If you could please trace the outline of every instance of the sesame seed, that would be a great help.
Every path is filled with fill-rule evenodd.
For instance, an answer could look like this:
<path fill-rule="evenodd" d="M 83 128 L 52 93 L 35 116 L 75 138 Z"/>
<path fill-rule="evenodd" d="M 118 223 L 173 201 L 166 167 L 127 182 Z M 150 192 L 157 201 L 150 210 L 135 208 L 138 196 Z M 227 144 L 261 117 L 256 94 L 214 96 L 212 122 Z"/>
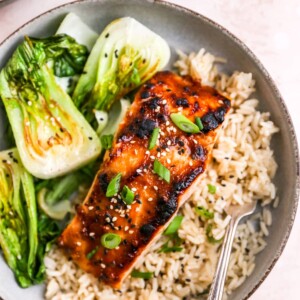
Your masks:
<path fill-rule="evenodd" d="M 113 209 L 113 205 L 110 205 L 110 209 L 112 210 Z"/>
<path fill-rule="evenodd" d="M 134 141 L 130 141 L 131 144 L 134 144 L 136 142 Z"/>
<path fill-rule="evenodd" d="M 137 207 L 136 210 L 136 212 L 139 212 L 140 211 L 140 207 Z"/>
<path fill-rule="evenodd" d="M 198 144 L 197 140 L 193 139 L 193 142 L 196 144 Z"/>
<path fill-rule="evenodd" d="M 138 153 L 137 149 L 134 149 L 135 154 L 137 155 Z"/>
<path fill-rule="evenodd" d="M 136 171 L 137 173 L 141 173 L 143 171 L 141 169 L 137 169 Z"/>
<path fill-rule="evenodd" d="M 112 220 L 114 223 L 117 219 L 117 217 L 113 217 Z"/>
<path fill-rule="evenodd" d="M 147 186 L 144 186 L 144 190 L 148 189 L 147 188 Z"/>
<path fill-rule="evenodd" d="M 88 206 L 90 207 L 87 209 L 92 210 L 95 208 L 93 206 Z"/>
<path fill-rule="evenodd" d="M 165 152 L 170 152 L 170 149 L 168 148 L 164 149 L 167 151 Z"/>
<path fill-rule="evenodd" d="M 156 187 L 155 185 L 154 188 L 157 192 L 158 188 L 157 185 Z"/>
<path fill-rule="evenodd" d="M 109 223 L 110 222 L 110 218 L 108 216 L 107 218 L 106 216 L 105 221 Z"/>
<path fill-rule="evenodd" d="M 158 159 L 161 155 L 160 153 L 157 153 L 157 154 Z"/>
<path fill-rule="evenodd" d="M 127 231 L 128 231 L 129 227 L 130 226 L 125 226 L 124 230 Z"/>
<path fill-rule="evenodd" d="M 95 233 L 94 232 L 90 232 L 89 235 L 89 236 L 93 237 L 91 236 L 95 236 Z"/>
<path fill-rule="evenodd" d="M 168 146 L 172 145 L 171 144 L 171 140 L 168 140 L 167 143 Z"/>
<path fill-rule="evenodd" d="M 150 202 L 153 201 L 153 198 L 149 197 L 151 198 L 148 198 L 149 203 Z"/>
<path fill-rule="evenodd" d="M 101 265 L 99 265 L 103 268 L 106 268 L 105 264 L 101 263 Z"/>
<path fill-rule="evenodd" d="M 142 170 L 145 172 L 147 172 L 147 169 L 145 168 Z"/>
<path fill-rule="evenodd" d="M 166 152 L 162 152 L 161 154 L 162 156 L 166 156 Z"/>
<path fill-rule="evenodd" d="M 150 151 L 146 150 L 148 151 L 144 152 L 148 155 L 150 154 Z"/>
<path fill-rule="evenodd" d="M 135 232 L 133 230 L 129 230 L 129 234 L 133 234 Z"/>
<path fill-rule="evenodd" d="M 118 246 L 114 249 L 118 250 L 120 247 Z"/>
<path fill-rule="evenodd" d="M 167 163 L 170 164 L 171 162 L 171 161 L 168 157 L 167 159 Z"/>
<path fill-rule="evenodd" d="M 165 133 L 163 131 L 159 133 L 162 134 L 160 135 L 165 136 Z"/>
<path fill-rule="evenodd" d="M 170 122 L 168 121 L 166 121 L 166 126 L 169 126 L 170 124 Z"/>
<path fill-rule="evenodd" d="M 184 108 L 180 107 L 179 106 L 178 111 L 182 111 L 183 109 Z"/>
<path fill-rule="evenodd" d="M 193 166 L 193 162 L 191 160 L 189 163 L 190 166 Z"/>
<path fill-rule="evenodd" d="M 150 159 L 154 160 L 155 158 L 155 156 L 150 156 Z"/>
<path fill-rule="evenodd" d="M 131 209 L 131 205 L 127 205 L 127 208 L 130 209 Z"/>
<path fill-rule="evenodd" d="M 162 104 L 167 104 L 167 100 L 164 99 L 162 102 Z"/>
<path fill-rule="evenodd" d="M 130 189 L 134 192 L 138 190 L 135 188 Z"/>

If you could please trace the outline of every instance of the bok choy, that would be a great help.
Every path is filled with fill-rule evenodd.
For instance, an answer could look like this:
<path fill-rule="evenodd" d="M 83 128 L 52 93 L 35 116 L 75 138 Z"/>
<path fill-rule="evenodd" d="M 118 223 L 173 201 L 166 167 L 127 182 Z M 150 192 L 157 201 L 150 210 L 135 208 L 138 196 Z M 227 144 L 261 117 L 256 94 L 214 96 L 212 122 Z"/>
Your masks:
<path fill-rule="evenodd" d="M 146 27 L 134 19 L 129 17 L 125 17 L 114 21 L 107 26 L 102 33 L 93 48 L 85 66 L 84 71 L 80 78 L 73 95 L 73 101 L 89 122 L 94 122 L 94 110 L 99 110 L 108 111 L 113 102 L 133 90 L 151 77 L 168 63 L 170 55 L 170 50 L 166 41 Z"/>
<path fill-rule="evenodd" d="M 96 133 L 77 109 L 68 94 L 56 83 L 54 75 L 60 76 L 69 75 L 80 72 L 85 61 L 87 53 L 86 47 L 78 44 L 70 37 L 66 35 L 59 35 L 44 39 L 32 39 L 26 36 L 24 41 L 18 48 L 0 74 L 0 95 L 4 104 L 12 129 L 22 162 L 28 171 L 38 178 L 47 179 L 62 175 L 84 165 L 98 156 L 101 150 L 101 145 Z"/>
<path fill-rule="evenodd" d="M 46 218 L 42 222 L 38 219 L 35 196 L 34 184 L 32 176 L 27 172 L 21 163 L 18 153 L 16 149 L 0 152 L 0 245 L 6 261 L 14 273 L 17 280 L 21 287 L 27 287 L 35 283 L 41 282 L 44 278 L 44 274 L 45 268 L 43 262 L 44 255 L 48 245 L 58 234 L 58 229 L 52 221 Z M 46 231 L 42 228 L 46 221 L 47 225 Z"/>

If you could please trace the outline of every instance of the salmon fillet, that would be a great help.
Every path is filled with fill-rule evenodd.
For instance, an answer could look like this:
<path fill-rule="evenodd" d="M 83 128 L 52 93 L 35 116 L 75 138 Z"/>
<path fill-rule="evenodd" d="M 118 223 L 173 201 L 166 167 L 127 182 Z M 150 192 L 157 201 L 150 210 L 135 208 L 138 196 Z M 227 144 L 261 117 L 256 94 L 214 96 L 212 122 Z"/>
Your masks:
<path fill-rule="evenodd" d="M 222 96 L 213 88 L 203 86 L 188 76 L 182 77 L 170 72 L 166 71 L 158 73 L 140 88 L 131 107 L 119 127 L 114 139 L 112 148 L 106 152 L 103 162 L 97 174 L 84 203 L 77 208 L 77 214 L 61 235 L 58 244 L 65 249 L 67 254 L 84 270 L 91 273 L 102 281 L 115 288 L 119 288 L 122 281 L 131 270 L 135 262 L 168 225 L 186 199 L 190 196 L 205 170 L 218 132 L 230 108 L 230 101 Z M 119 194 L 111 198 L 105 197 L 109 181 L 119 173 L 122 174 L 120 187 L 127 185 L 135 194 L 135 201 L 130 205 L 126 205 L 122 200 Z M 171 121 L 170 114 L 180 112 L 194 123 L 196 117 L 201 117 L 203 128 L 200 133 L 192 134 L 183 132 Z M 117 248 L 110 250 L 103 247 L 100 242 L 101 236 L 106 233 L 114 233 L 119 235 L 122 241 Z M 152 170 L 155 158 L 170 171 L 170 183 L 163 179 Z M 148 150 L 150 136 L 156 127 L 160 127 L 160 135 L 155 146 L 152 150 Z M 95 251 L 93 257 L 86 257 L 91 251 Z"/>

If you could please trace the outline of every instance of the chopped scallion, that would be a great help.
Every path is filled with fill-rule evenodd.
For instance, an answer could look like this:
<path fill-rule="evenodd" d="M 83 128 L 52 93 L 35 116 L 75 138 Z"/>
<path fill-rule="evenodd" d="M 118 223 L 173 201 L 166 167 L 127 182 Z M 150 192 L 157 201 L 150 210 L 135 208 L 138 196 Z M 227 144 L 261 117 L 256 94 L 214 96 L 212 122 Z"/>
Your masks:
<path fill-rule="evenodd" d="M 177 215 L 169 225 L 166 230 L 165 229 L 164 235 L 171 235 L 177 232 L 181 224 L 184 217 L 179 215 L 178 216 Z"/>
<path fill-rule="evenodd" d="M 96 247 L 86 255 L 87 259 L 89 259 L 89 260 L 95 255 L 99 248 L 98 246 Z"/>
<path fill-rule="evenodd" d="M 196 125 L 198 126 L 199 130 L 202 130 L 204 127 L 200 118 L 201 117 L 196 117 L 195 120 Z"/>
<path fill-rule="evenodd" d="M 118 247 L 121 242 L 121 238 L 118 234 L 110 233 L 105 233 L 101 238 L 101 242 L 102 246 L 108 249 L 113 249 L 117 247 Z"/>
<path fill-rule="evenodd" d="M 120 187 L 120 183 L 122 174 L 120 173 L 118 173 L 109 183 L 106 193 L 106 197 L 112 197 L 116 194 L 118 193 Z"/>
<path fill-rule="evenodd" d="M 209 243 L 213 244 L 220 243 L 223 239 L 224 238 L 218 239 L 218 240 L 213 237 L 212 231 L 213 227 L 212 229 L 212 224 L 208 224 L 207 228 L 206 229 L 206 235 Z"/>
<path fill-rule="evenodd" d="M 154 169 L 153 169 L 156 174 L 157 174 L 163 179 L 167 182 L 169 183 L 170 181 L 170 171 L 162 164 L 156 159 L 155 158 L 154 165 Z"/>
<path fill-rule="evenodd" d="M 121 197 L 124 203 L 128 205 L 132 204 L 133 200 L 134 202 L 134 196 L 135 198 L 134 192 L 126 185 L 125 185 L 122 190 L 121 195 Z"/>
<path fill-rule="evenodd" d="M 131 273 L 131 277 L 135 278 L 150 279 L 153 277 L 153 272 L 142 272 L 135 270 L 134 269 Z"/>
<path fill-rule="evenodd" d="M 183 131 L 189 133 L 196 133 L 200 132 L 200 130 L 197 125 L 180 113 L 172 113 L 170 116 L 175 125 Z"/>
<path fill-rule="evenodd" d="M 154 128 L 151 135 L 148 148 L 150 150 L 154 148 L 156 144 L 159 134 L 159 128 Z"/>
<path fill-rule="evenodd" d="M 200 206 L 198 207 L 196 207 L 195 210 L 196 214 L 201 217 L 205 219 L 213 219 L 214 217 L 214 212 L 210 212 L 209 210 L 204 208 L 205 207 Z"/>
<path fill-rule="evenodd" d="M 210 194 L 215 194 L 216 192 L 216 186 L 215 186 L 211 184 L 206 185 L 208 186 L 208 190 Z"/>
<path fill-rule="evenodd" d="M 113 135 L 105 135 L 101 136 L 101 143 L 103 148 L 106 149 L 106 150 L 111 148 L 112 147 L 113 139 Z"/>

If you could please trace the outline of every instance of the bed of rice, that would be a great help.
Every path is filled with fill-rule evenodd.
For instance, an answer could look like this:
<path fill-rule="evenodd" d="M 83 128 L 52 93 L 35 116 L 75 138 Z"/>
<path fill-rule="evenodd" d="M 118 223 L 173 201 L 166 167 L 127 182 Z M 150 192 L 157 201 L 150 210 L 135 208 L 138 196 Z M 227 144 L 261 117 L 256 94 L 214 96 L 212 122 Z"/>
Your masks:
<path fill-rule="evenodd" d="M 206 232 L 207 222 L 211 223 L 213 237 L 218 240 L 222 238 L 230 219 L 224 212 L 225 205 L 229 203 L 241 204 L 259 199 L 263 207 L 262 212 L 256 214 L 239 226 L 234 243 L 226 283 L 226 291 L 229 295 L 233 290 L 242 284 L 255 268 L 255 255 L 266 247 L 264 237 L 268 235 L 268 227 L 272 222 L 272 216 L 268 207 L 272 205 L 276 207 L 278 203 L 275 186 L 272 182 L 277 166 L 270 148 L 270 141 L 273 134 L 278 130 L 270 119 L 270 113 L 257 111 L 258 100 L 250 97 L 255 90 L 255 82 L 251 74 L 240 72 L 235 72 L 230 76 L 218 72 L 217 63 L 225 62 L 202 49 L 197 53 L 192 53 L 188 56 L 180 52 L 179 59 L 175 64 L 181 75 L 189 74 L 195 78 L 201 78 L 203 84 L 213 86 L 232 100 L 232 110 L 215 146 L 212 154 L 213 158 L 201 183 L 192 197 L 180 210 L 180 214 L 184 215 L 184 219 L 178 235 L 185 241 L 183 251 L 172 253 L 157 253 L 165 241 L 164 236 L 155 244 L 137 264 L 136 268 L 141 271 L 154 272 L 154 277 L 146 281 L 142 279 L 127 278 L 121 289 L 117 291 L 100 283 L 97 279 L 79 269 L 73 262 L 68 260 L 59 249 L 53 248 L 45 259 L 47 270 L 47 285 L 45 299 L 99 299 L 103 300 L 126 299 L 154 300 L 163 299 L 199 299 L 200 294 L 205 296 L 212 280 L 217 261 L 220 244 L 212 244 L 207 241 Z M 202 206 L 214 212 L 214 219 L 204 222 L 195 213 L 195 206 Z M 209 193 L 207 184 L 215 185 L 217 189 L 215 194 Z"/>

